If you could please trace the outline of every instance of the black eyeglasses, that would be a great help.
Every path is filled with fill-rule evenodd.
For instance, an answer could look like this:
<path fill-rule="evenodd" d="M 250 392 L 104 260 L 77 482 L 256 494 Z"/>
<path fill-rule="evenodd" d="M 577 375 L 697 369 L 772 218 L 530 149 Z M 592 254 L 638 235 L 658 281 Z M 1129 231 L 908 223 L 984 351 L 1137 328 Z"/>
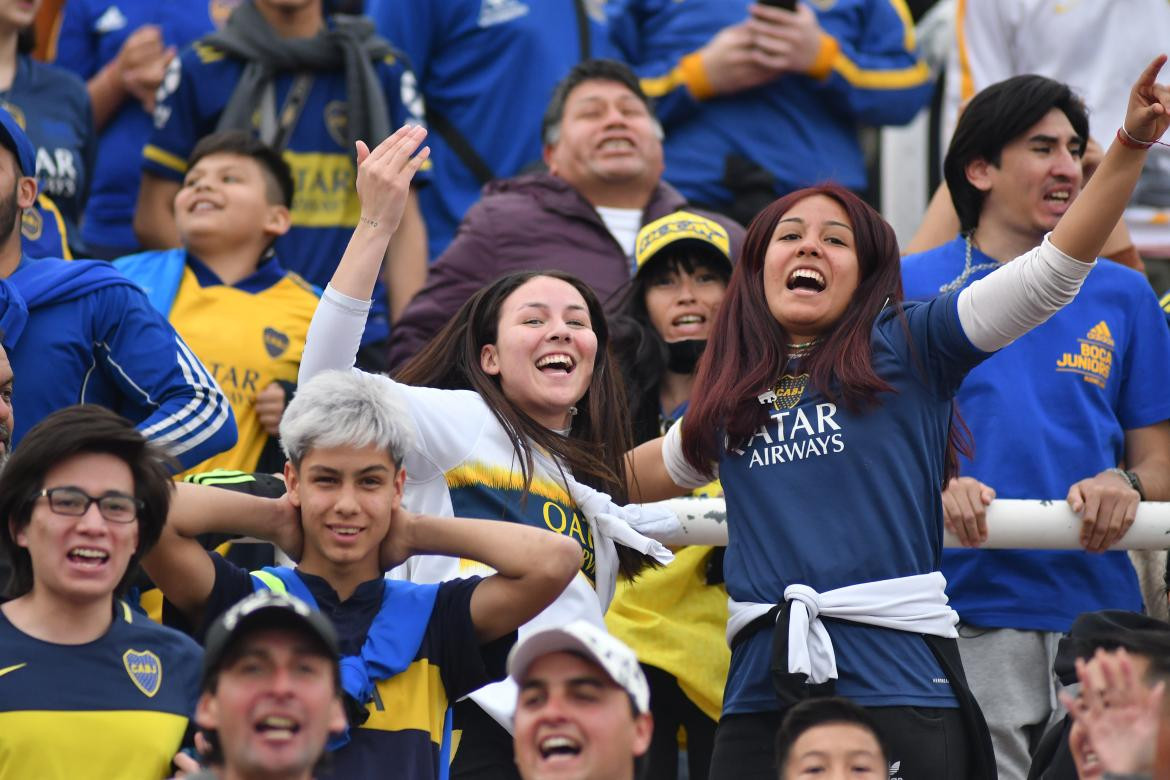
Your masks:
<path fill-rule="evenodd" d="M 135 497 L 119 493 L 108 493 L 99 497 L 94 497 L 75 487 L 58 487 L 42 490 L 36 497 L 48 497 L 50 509 L 59 514 L 69 516 L 83 516 L 92 504 L 96 503 L 102 517 L 109 522 L 120 523 L 130 523 L 136 519 L 137 512 L 143 508 L 143 502 Z"/>

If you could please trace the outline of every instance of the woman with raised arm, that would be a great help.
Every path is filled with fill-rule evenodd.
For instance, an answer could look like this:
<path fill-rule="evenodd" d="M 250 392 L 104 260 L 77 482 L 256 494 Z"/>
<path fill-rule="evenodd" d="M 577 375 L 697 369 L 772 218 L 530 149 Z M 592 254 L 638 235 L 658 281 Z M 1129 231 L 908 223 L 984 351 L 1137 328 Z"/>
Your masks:
<path fill-rule="evenodd" d="M 947 606 L 940 566 L 942 527 L 941 491 L 953 460 L 952 398 L 967 372 L 993 352 L 1034 328 L 1074 297 L 1129 197 L 1146 157 L 1144 148 L 1166 130 L 1170 91 L 1155 81 L 1165 57 L 1152 62 L 1133 88 L 1122 139 L 1111 146 L 1093 179 L 1041 245 L 963 290 L 923 303 L 902 303 L 898 249 L 893 231 L 874 211 L 844 189 L 829 185 L 795 192 L 771 205 L 753 222 L 699 369 L 688 413 L 663 439 L 643 444 L 631 454 L 631 495 L 640 500 L 656 500 L 684 493 L 718 474 L 726 493 L 729 537 L 725 568 L 731 611 L 732 660 L 712 766 L 712 778 L 772 778 L 771 741 L 784 710 L 801 698 L 835 691 L 874 711 L 903 780 L 996 776 L 985 724 L 965 684 L 954 641 L 957 615 Z"/>
<path fill-rule="evenodd" d="M 623 456 L 630 443 L 624 400 L 608 355 L 608 332 L 600 303 L 587 285 L 566 273 L 517 273 L 501 278 L 468 300 L 448 325 L 398 373 L 399 382 L 384 378 L 386 392 L 400 395 L 412 415 L 416 444 L 403 461 L 407 476 L 404 503 L 413 511 L 524 523 L 573 537 L 585 551 L 582 571 L 553 605 L 524 628 L 558 625 L 581 617 L 601 625 L 619 573 L 633 577 L 650 555 L 665 563 L 671 556 L 665 548 L 633 531 L 628 522 L 678 522 L 662 511 L 644 518 L 637 508 L 626 510 L 610 501 L 624 502 L 626 480 Z M 426 130 L 408 125 L 371 151 L 359 143 L 357 187 L 364 213 L 313 319 L 299 373 L 301 383 L 324 369 L 351 369 L 385 248 L 400 219 L 410 179 L 429 152 L 420 146 Z M 517 778 L 507 728 L 516 699 L 514 684 L 503 682 L 480 690 L 456 711 L 456 727 L 464 729 L 452 776 Z M 467 574 L 476 564 L 449 558 L 413 558 L 400 573 L 417 582 L 433 582 Z"/>

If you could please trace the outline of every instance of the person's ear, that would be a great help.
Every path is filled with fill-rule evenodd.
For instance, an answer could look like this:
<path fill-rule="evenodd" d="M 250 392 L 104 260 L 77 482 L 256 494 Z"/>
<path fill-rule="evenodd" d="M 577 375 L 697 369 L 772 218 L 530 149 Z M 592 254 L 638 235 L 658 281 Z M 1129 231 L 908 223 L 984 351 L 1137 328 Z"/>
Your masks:
<path fill-rule="evenodd" d="M 481 350 L 481 368 L 485 374 L 494 376 L 500 373 L 498 350 L 494 344 L 485 344 Z"/>
<path fill-rule="evenodd" d="M 278 237 L 283 235 L 289 231 L 291 227 L 291 215 L 289 209 L 283 205 L 270 205 L 267 210 L 263 226 L 265 234 L 274 237 Z"/>
<path fill-rule="evenodd" d="M 32 177 L 23 176 L 18 180 L 17 193 L 17 206 L 21 209 L 27 209 L 34 206 L 37 198 L 37 180 Z"/>
<path fill-rule="evenodd" d="M 400 507 L 404 489 L 404 485 L 407 475 L 405 467 L 399 465 L 394 477 L 394 495 L 392 501 L 392 507 L 396 509 Z"/>
<path fill-rule="evenodd" d="M 964 168 L 965 175 L 969 183 L 977 189 L 983 192 L 988 192 L 992 186 L 992 170 L 994 166 L 983 158 L 979 157 L 968 162 Z"/>
<path fill-rule="evenodd" d="M 299 476 L 296 469 L 290 461 L 286 461 L 284 469 L 284 475 L 286 486 L 286 493 L 291 504 L 295 507 L 301 508 L 301 500 L 299 494 Z"/>
<path fill-rule="evenodd" d="M 349 725 L 342 702 L 341 695 L 333 697 L 330 707 L 329 730 L 331 734 L 341 734 L 345 732 Z"/>
<path fill-rule="evenodd" d="M 205 691 L 199 697 L 195 710 L 195 722 L 201 729 L 208 730 L 216 730 L 218 721 L 218 708 L 215 696 L 210 693 Z"/>
<path fill-rule="evenodd" d="M 8 525 L 8 530 L 10 537 L 14 541 L 17 546 L 24 547 L 28 547 L 26 528 L 27 530 L 28 524 L 18 529 L 15 520 L 11 520 Z"/>
<path fill-rule="evenodd" d="M 634 723 L 633 743 L 632 747 L 635 756 L 641 756 L 645 754 L 649 748 L 653 734 L 653 718 L 651 713 L 642 713 L 635 718 Z"/>

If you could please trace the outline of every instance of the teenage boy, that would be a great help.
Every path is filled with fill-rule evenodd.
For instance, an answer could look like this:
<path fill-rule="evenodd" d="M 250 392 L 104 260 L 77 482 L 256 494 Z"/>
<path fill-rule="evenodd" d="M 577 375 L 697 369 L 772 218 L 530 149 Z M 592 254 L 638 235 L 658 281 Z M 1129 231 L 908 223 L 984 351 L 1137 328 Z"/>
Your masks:
<path fill-rule="evenodd" d="M 517 629 L 555 599 L 580 567 L 581 548 L 573 539 L 517 524 L 413 515 L 400 507 L 405 475 L 401 461 L 412 442 L 407 411 L 376 376 L 355 372 L 325 372 L 299 388 L 280 425 L 288 493 L 283 499 L 265 499 L 189 484 L 179 485 L 179 499 L 157 548 L 145 563 L 148 572 L 174 606 L 196 625 L 204 624 L 256 589 L 284 590 L 321 609 L 331 619 L 341 637 L 343 684 L 351 729 L 331 744 L 334 777 L 435 779 L 445 774 L 449 703 L 503 675 L 503 660 Z M 300 560 L 298 569 L 271 567 L 252 574 L 201 548 L 194 537 L 206 532 L 239 533 L 274 542 Z M 493 568 L 497 574 L 428 585 L 386 581 L 382 573 L 411 555 L 424 552 L 478 560 Z"/>
<path fill-rule="evenodd" d="M 137 560 L 152 548 L 165 523 L 172 490 L 164 455 L 127 421 L 105 408 L 83 404 L 53 413 L 32 429 L 9 460 L 0 479 L 0 551 L 11 561 L 12 575 L 6 594 L 12 599 L 0 605 L 0 775 L 1 779 L 103 777 L 161 778 L 169 775 L 171 759 L 183 739 L 198 693 L 200 649 L 190 639 L 133 611 L 121 599 L 135 573 Z"/>
<path fill-rule="evenodd" d="M 318 302 L 318 292 L 299 276 L 283 268 L 273 249 L 275 240 L 289 231 L 294 187 L 292 173 L 280 154 L 243 131 L 226 131 L 205 137 L 193 149 L 182 184 L 174 198 L 175 219 L 182 244 L 181 248 L 141 253 L 117 260 L 114 265 L 146 291 L 152 303 L 168 320 L 211 372 L 230 401 L 240 435 L 236 446 L 194 467 L 195 473 L 220 468 L 243 470 L 279 470 L 284 461 L 269 434 L 274 434 L 288 393 L 295 381 L 310 321 Z"/>

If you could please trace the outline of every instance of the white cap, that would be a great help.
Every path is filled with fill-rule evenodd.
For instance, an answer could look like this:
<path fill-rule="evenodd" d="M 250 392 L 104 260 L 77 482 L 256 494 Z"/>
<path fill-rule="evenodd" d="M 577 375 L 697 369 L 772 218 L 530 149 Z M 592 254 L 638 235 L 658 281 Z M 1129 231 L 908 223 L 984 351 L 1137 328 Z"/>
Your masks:
<path fill-rule="evenodd" d="M 577 620 L 566 625 L 537 631 L 527 635 L 514 646 L 508 656 L 507 669 L 509 675 L 518 685 L 532 663 L 543 656 L 557 652 L 573 652 L 592 660 L 605 671 L 614 682 L 628 693 L 639 713 L 649 712 L 649 686 L 635 654 L 627 645 L 604 630 L 584 620 Z"/>

